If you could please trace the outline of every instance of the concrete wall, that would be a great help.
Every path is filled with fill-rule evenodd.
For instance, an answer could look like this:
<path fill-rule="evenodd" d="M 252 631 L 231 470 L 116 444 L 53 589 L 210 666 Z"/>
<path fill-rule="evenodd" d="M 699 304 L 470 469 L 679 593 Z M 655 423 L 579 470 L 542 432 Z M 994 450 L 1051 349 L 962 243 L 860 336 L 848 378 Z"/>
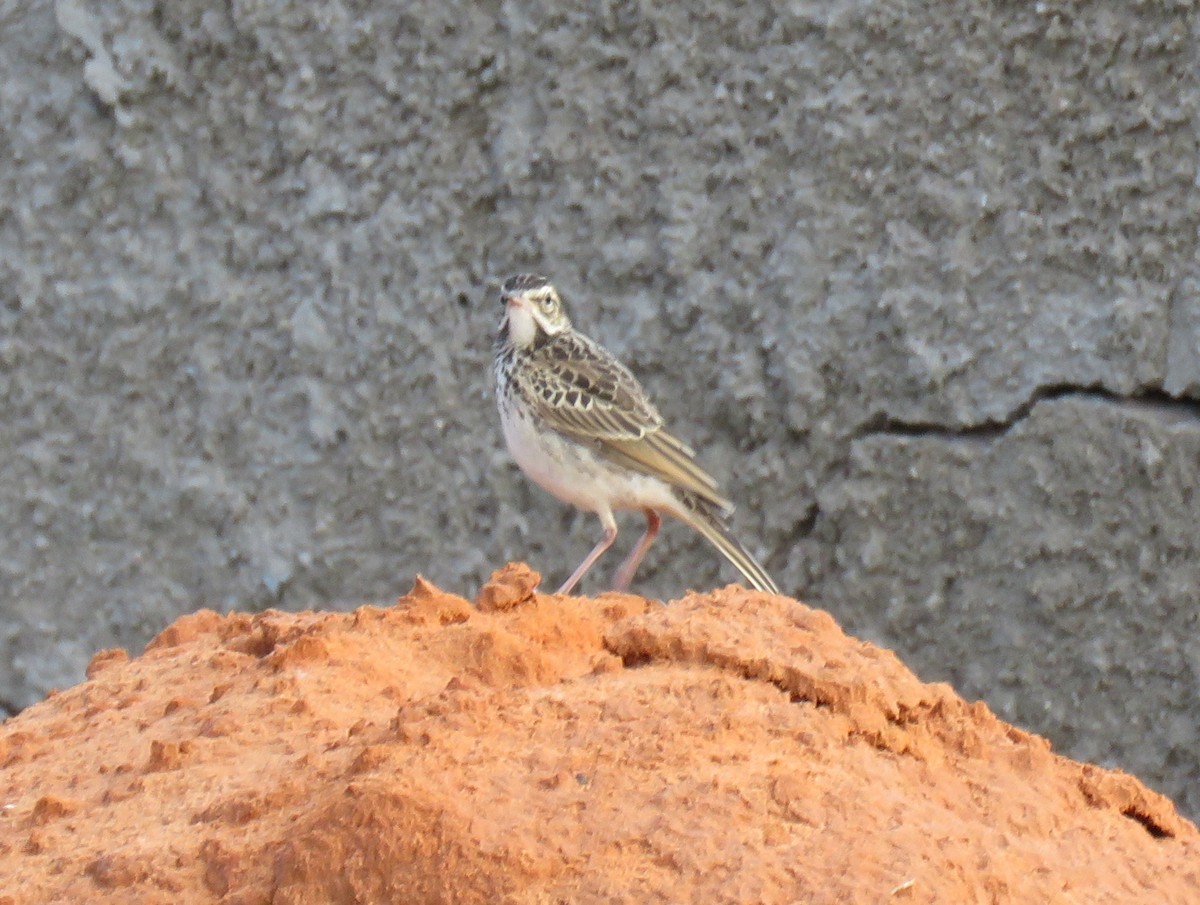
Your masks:
<path fill-rule="evenodd" d="M 419 573 L 468 596 L 495 565 L 522 556 L 558 583 L 597 539 L 597 525 L 530 487 L 503 453 L 488 384 L 497 281 L 514 270 L 543 270 L 562 287 L 577 323 L 627 360 L 740 505 L 737 526 L 787 590 L 828 609 L 851 630 L 897 649 L 926 679 L 946 679 L 1076 756 L 1126 767 L 1200 814 L 1200 355 L 1197 12 L 1187 4 L 949 3 L 637 4 L 198 2 L 0 0 L 0 365 L 4 398 L 0 467 L 0 694 L 11 711 L 77 678 L 95 648 L 140 645 L 177 614 L 197 608 L 315 607 L 391 600 Z M 700 540 L 673 525 L 649 558 L 637 589 L 666 597 L 736 577 Z"/>

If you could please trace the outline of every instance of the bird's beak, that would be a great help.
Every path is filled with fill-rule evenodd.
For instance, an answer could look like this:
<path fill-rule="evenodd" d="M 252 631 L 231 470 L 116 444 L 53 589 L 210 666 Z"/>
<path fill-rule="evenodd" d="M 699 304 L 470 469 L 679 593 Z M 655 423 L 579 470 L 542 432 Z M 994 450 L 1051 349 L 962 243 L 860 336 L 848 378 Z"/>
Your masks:
<path fill-rule="evenodd" d="M 522 302 L 520 297 L 515 295 L 505 294 L 502 293 L 502 301 L 506 307 L 511 308 L 521 307 Z"/>

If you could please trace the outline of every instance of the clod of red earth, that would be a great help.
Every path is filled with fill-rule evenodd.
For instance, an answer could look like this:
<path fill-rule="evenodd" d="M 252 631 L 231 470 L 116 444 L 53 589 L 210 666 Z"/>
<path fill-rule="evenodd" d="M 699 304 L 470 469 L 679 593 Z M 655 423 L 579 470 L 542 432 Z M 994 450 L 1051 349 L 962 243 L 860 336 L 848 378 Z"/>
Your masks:
<path fill-rule="evenodd" d="M 538 575 L 517 563 L 499 571 L 473 604 L 420 580 L 396 605 L 335 612 L 220 616 L 208 610 L 180 618 L 133 660 L 116 650 L 96 655 L 84 683 L 52 696 L 0 726 L 0 905 L 53 902 L 226 903 L 751 903 L 1200 902 L 1200 833 L 1164 799 L 1127 774 L 1073 762 L 943 685 L 921 683 L 889 652 L 846 636 L 829 616 L 790 599 L 730 587 L 661 605 L 630 595 L 564 598 L 537 593 Z"/>

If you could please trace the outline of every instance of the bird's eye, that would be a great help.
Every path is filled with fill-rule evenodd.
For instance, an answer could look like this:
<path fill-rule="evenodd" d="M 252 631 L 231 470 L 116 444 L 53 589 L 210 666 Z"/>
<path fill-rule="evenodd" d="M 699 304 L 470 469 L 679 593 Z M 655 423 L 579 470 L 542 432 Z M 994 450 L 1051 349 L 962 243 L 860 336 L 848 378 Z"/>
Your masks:
<path fill-rule="evenodd" d="M 548 313 L 552 311 L 554 306 L 554 301 L 552 296 L 546 296 L 541 299 L 540 303 L 543 310 Z"/>

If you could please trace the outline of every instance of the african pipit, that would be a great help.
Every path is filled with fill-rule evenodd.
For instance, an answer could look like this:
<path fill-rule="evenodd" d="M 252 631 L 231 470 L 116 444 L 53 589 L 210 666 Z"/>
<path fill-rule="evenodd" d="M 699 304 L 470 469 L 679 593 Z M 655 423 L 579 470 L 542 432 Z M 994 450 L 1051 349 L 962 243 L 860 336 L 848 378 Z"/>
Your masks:
<path fill-rule="evenodd" d="M 720 493 L 716 481 L 696 464 L 694 451 L 663 428 L 663 419 L 631 372 L 606 349 L 573 328 L 557 290 L 543 277 L 524 273 L 507 279 L 500 290 L 503 310 L 495 346 L 494 365 L 498 406 L 508 448 L 522 470 L 540 486 L 562 500 L 599 516 L 604 535 L 557 592 L 568 594 L 618 536 L 613 510 L 641 510 L 647 518 L 647 529 L 616 573 L 613 590 L 625 590 L 661 526 L 660 512 L 673 515 L 703 535 L 759 590 L 779 594 L 778 587 L 758 562 L 731 533 L 727 522 L 734 505 Z"/>

